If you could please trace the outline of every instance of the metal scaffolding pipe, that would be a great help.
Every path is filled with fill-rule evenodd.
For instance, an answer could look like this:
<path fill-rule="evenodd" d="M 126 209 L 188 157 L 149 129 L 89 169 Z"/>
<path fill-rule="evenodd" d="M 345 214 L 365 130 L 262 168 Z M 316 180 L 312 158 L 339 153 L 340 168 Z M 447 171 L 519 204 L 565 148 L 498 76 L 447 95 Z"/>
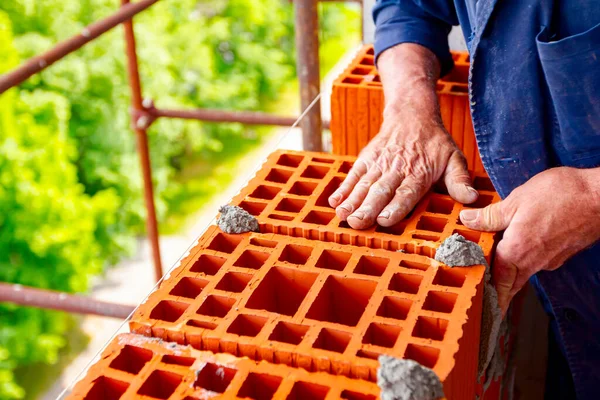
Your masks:
<path fill-rule="evenodd" d="M 144 186 L 144 194 L 147 213 L 146 223 L 147 233 L 150 242 L 152 253 L 155 277 L 157 282 L 162 278 L 163 274 L 160 252 L 158 226 L 154 200 L 152 176 L 150 158 L 147 134 L 147 126 L 141 126 L 139 119 L 133 118 L 132 123 L 135 133 L 137 141 L 137 145 Z M 126 46 L 128 78 L 131 90 L 131 102 L 133 114 L 139 113 L 145 111 L 142 102 L 142 94 L 136 49 L 135 36 L 133 26 L 133 22 L 131 19 L 123 22 Z M 129 7 L 129 0 L 121 0 L 122 8 Z"/>
<path fill-rule="evenodd" d="M 120 24 L 130 19 L 135 15 L 148 8 L 159 0 L 141 0 L 141 1 L 125 5 L 117 12 L 84 28 L 81 33 L 70 38 L 58 44 L 54 47 L 46 52 L 30 59 L 12 71 L 0 76 L 0 94 L 15 86 L 19 85 L 33 75 L 38 73 L 62 58 L 80 48 L 89 42 Z"/>
<path fill-rule="evenodd" d="M 317 6 L 318 0 L 294 0 L 295 18 L 295 33 L 297 53 L 297 73 L 300 85 L 301 112 L 307 109 L 320 92 L 319 42 L 318 10 Z M 322 151 L 322 127 L 320 99 L 303 119 L 300 124 L 303 136 L 303 149 L 311 151 Z"/>
<path fill-rule="evenodd" d="M 0 302 L 7 302 L 20 305 L 83 314 L 89 314 L 109 317 L 123 319 L 127 318 L 134 310 L 136 306 L 118 304 L 106 302 L 82 296 L 35 288 L 14 284 L 0 283 Z"/>
<path fill-rule="evenodd" d="M 154 118 L 164 117 L 203 121 L 210 122 L 217 122 L 240 123 L 247 125 L 263 125 L 282 126 L 289 127 L 295 123 L 298 117 L 292 117 L 282 116 L 259 112 L 237 111 L 233 111 L 210 109 L 199 109 L 187 110 L 167 109 L 154 108 L 145 110 Z M 324 122 L 324 125 L 328 126 L 328 122 Z"/>

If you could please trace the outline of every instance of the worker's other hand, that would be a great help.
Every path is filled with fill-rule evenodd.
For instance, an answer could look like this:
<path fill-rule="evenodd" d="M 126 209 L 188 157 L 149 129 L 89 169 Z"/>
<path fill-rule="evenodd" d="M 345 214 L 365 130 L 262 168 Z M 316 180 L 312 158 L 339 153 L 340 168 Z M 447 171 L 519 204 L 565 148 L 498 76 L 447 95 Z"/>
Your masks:
<path fill-rule="evenodd" d="M 600 239 L 600 195 L 597 187 L 599 180 L 599 170 L 587 170 L 562 167 L 544 171 L 513 191 L 505 200 L 482 209 L 474 210 L 463 210 L 460 215 L 463 224 L 472 229 L 484 231 L 505 231 L 502 239 L 498 244 L 492 270 L 492 277 L 498 293 L 499 304 L 504 316 L 513 297 L 525 284 L 532 275 L 541 270 L 556 270 L 572 256 Z"/>
<path fill-rule="evenodd" d="M 456 200 L 463 203 L 471 203 L 477 199 L 478 193 L 472 186 L 464 157 L 444 128 L 438 117 L 421 118 L 418 110 L 389 113 L 385 118 L 380 133 L 363 149 L 343 183 L 329 198 L 329 204 L 336 209 L 337 215 L 354 229 L 365 229 L 370 227 L 376 222 L 382 226 L 391 226 L 402 220 L 415 206 L 432 185 L 442 178 L 450 195 Z"/>

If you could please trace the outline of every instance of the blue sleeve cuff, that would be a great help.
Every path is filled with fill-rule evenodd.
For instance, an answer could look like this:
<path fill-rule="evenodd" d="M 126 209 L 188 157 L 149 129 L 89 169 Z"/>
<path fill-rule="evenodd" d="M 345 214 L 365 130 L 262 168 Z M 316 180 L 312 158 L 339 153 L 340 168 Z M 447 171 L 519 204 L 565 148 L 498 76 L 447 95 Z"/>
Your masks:
<path fill-rule="evenodd" d="M 448 35 L 451 29 L 451 25 L 426 13 L 411 1 L 394 2 L 392 5 L 384 0 L 378 2 L 373 11 L 376 28 L 374 48 L 376 60 L 383 51 L 402 43 L 413 43 L 421 45 L 432 51 L 438 58 L 441 68 L 441 76 L 446 75 L 454 66 L 448 43 Z"/>

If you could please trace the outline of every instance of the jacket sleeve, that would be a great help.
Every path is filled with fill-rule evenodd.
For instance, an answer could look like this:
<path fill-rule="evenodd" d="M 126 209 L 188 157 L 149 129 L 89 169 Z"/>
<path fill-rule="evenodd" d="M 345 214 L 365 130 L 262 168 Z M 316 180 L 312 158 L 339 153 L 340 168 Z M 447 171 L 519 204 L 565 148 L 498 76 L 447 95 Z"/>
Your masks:
<path fill-rule="evenodd" d="M 448 35 L 453 25 L 458 25 L 458 21 L 452 0 L 377 0 L 373 10 L 373 18 L 376 26 L 375 39 L 375 59 L 384 51 L 389 48 L 402 43 L 412 43 L 419 44 L 431 50 L 440 60 L 442 76 L 449 72 L 454 65 L 448 46 Z"/>

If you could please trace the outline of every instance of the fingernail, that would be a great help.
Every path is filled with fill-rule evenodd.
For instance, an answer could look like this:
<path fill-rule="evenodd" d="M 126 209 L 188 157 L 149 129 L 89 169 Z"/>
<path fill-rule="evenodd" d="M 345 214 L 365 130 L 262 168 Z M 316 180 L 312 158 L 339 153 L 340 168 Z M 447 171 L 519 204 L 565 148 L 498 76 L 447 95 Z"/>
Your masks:
<path fill-rule="evenodd" d="M 336 202 L 340 201 L 341 199 L 341 195 L 338 193 L 334 194 L 329 198 L 332 200 Z"/>
<path fill-rule="evenodd" d="M 388 211 L 384 211 L 382 212 L 381 212 L 379 216 L 378 217 L 378 218 L 389 219 L 390 215 L 390 212 Z"/>
<path fill-rule="evenodd" d="M 467 190 L 475 197 L 478 197 L 479 193 L 472 187 L 471 186 L 467 186 Z"/>
<path fill-rule="evenodd" d="M 472 222 L 476 220 L 478 215 L 478 210 L 474 210 L 470 209 L 472 210 L 464 210 L 460 212 L 460 217 L 463 222 Z"/>
<path fill-rule="evenodd" d="M 358 211 L 353 214 L 350 216 L 361 220 L 363 220 L 365 216 L 365 214 L 363 212 L 359 211 Z"/>
<path fill-rule="evenodd" d="M 346 212 L 348 213 L 352 213 L 353 209 L 352 205 L 348 204 L 349 203 L 345 203 L 341 205 L 337 208 L 340 208 Z"/>

